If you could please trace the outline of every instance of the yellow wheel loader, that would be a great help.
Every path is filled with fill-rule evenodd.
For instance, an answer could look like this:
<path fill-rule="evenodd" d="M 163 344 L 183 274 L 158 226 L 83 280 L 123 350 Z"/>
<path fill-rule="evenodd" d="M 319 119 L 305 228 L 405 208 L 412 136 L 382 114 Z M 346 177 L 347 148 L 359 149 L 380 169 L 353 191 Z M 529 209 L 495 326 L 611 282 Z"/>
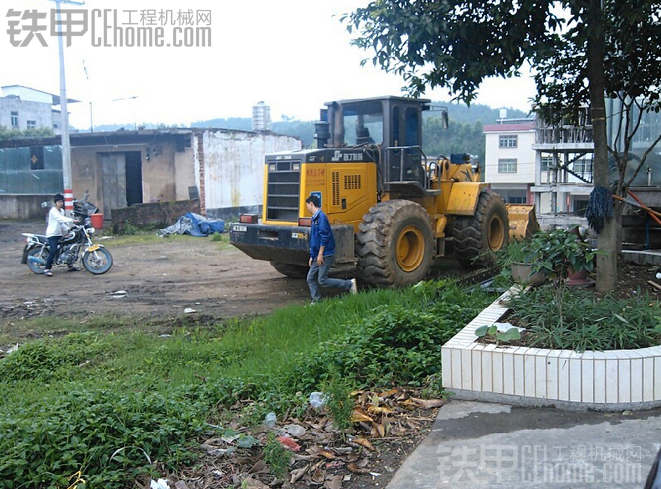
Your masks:
<path fill-rule="evenodd" d="M 391 97 L 330 101 L 321 112 L 321 121 L 315 124 L 316 148 L 267 155 L 265 159 L 263 212 L 260 223 L 257 215 L 242 215 L 239 222 L 230 226 L 230 242 L 253 258 L 269 261 L 276 270 L 290 277 L 305 277 L 308 268 L 310 216 L 306 214 L 305 199 L 312 194 L 318 195 L 331 224 L 336 242 L 335 269 L 356 268 L 362 281 L 372 285 L 388 287 L 414 284 L 425 278 L 436 259 L 452 250 L 459 262 L 466 267 L 481 266 L 488 257 L 488 252 L 504 248 L 510 238 L 523 238 L 536 230 L 533 206 L 517 205 L 508 216 L 508 209 L 499 195 L 489 192 L 487 183 L 479 182 L 479 169 L 467 154 L 429 158 L 422 151 L 422 111 L 435 109 L 429 100 Z M 447 126 L 447 110 L 441 109 L 441 116 Z"/>

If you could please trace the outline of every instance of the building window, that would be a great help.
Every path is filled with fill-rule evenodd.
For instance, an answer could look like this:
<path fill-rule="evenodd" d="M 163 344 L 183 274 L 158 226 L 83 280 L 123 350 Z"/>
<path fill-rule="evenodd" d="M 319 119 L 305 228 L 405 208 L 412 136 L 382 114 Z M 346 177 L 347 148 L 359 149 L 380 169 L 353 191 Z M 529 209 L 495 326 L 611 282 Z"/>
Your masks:
<path fill-rule="evenodd" d="M 30 166 L 31 170 L 42 170 L 45 168 L 44 161 L 44 147 L 43 146 L 39 147 L 29 147 L 30 153 Z"/>
<path fill-rule="evenodd" d="M 549 169 L 553 164 L 553 157 L 551 156 L 543 156 L 541 159 L 541 171 L 548 171 Z"/>
<path fill-rule="evenodd" d="M 18 128 L 19 124 L 18 113 L 19 112 L 13 111 L 11 113 L 11 127 L 16 128 Z"/>
<path fill-rule="evenodd" d="M 517 173 L 517 159 L 498 159 L 498 173 Z"/>
<path fill-rule="evenodd" d="M 37 126 L 36 121 L 32 120 L 28 120 L 27 123 L 27 129 L 35 129 Z"/>
<path fill-rule="evenodd" d="M 517 148 L 518 144 L 518 136 L 516 135 L 500 135 L 499 138 L 499 148 Z"/>

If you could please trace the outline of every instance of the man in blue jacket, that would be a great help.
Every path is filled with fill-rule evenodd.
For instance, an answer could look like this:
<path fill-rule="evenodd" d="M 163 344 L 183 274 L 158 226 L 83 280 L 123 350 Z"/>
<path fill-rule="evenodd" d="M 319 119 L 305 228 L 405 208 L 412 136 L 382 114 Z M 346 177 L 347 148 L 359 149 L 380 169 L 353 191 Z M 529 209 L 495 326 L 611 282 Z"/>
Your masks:
<path fill-rule="evenodd" d="M 312 215 L 310 238 L 310 254 L 309 263 L 310 269 L 307 276 L 307 281 L 310 289 L 313 305 L 321 300 L 320 287 L 338 288 L 356 294 L 357 290 L 356 278 L 348 280 L 329 278 L 328 274 L 333 264 L 335 249 L 335 242 L 328 218 L 320 208 L 321 204 L 318 196 L 310 195 L 306 200 L 306 208 Z"/>

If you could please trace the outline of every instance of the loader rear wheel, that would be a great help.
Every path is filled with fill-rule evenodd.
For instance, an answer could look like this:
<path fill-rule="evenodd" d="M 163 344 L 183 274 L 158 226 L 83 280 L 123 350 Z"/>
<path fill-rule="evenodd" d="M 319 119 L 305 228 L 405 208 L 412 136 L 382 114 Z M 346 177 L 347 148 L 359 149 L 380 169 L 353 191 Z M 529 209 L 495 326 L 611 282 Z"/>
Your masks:
<path fill-rule="evenodd" d="M 432 264 L 434 255 L 434 243 L 431 222 L 425 209 L 415 202 L 402 200 L 394 200 L 379 203 L 372 207 L 360 225 L 356 240 L 357 267 L 361 278 L 369 284 L 385 287 L 400 287 L 417 283 L 426 276 Z"/>
<path fill-rule="evenodd" d="M 270 261 L 271 265 L 280 273 L 288 277 L 293 278 L 306 278 L 308 271 L 308 267 L 304 266 L 286 264 L 278 262 Z"/>
<path fill-rule="evenodd" d="M 489 265 L 492 260 L 488 252 L 497 251 L 507 246 L 508 242 L 509 224 L 507 209 L 502 199 L 498 194 L 483 191 L 480 195 L 474 216 L 462 217 L 455 218 L 452 231 L 454 244 L 454 254 L 461 265 L 467 268 L 474 268 Z"/>

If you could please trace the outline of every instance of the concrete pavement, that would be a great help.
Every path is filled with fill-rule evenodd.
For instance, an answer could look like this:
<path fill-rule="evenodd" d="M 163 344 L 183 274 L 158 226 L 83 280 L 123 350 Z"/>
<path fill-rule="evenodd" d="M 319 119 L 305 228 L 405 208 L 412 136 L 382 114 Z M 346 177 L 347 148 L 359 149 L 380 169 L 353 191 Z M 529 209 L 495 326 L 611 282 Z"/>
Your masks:
<path fill-rule="evenodd" d="M 549 408 L 531 408 L 489 403 L 455 400 L 441 408 L 431 432 L 399 469 L 386 489 L 434 489 L 438 488 L 469 489 L 483 488 L 496 489 L 512 489 L 540 487 L 576 489 L 589 488 L 643 488 L 648 474 L 661 445 L 661 408 L 639 412 L 626 411 L 613 413 L 565 411 Z"/>

